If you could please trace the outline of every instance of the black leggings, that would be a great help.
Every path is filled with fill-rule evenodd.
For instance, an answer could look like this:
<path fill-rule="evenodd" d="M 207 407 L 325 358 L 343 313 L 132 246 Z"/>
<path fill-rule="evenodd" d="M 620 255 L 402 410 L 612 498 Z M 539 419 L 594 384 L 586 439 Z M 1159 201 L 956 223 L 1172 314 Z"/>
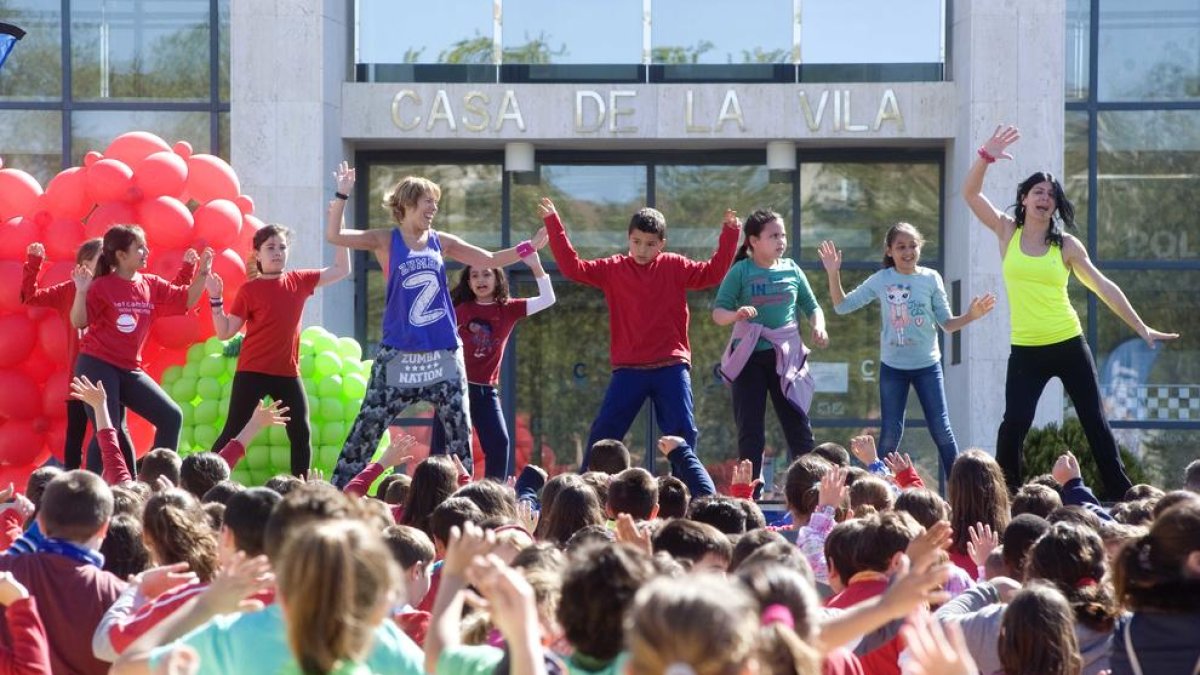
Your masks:
<path fill-rule="evenodd" d="M 732 399 L 738 438 L 738 459 L 750 459 L 753 464 L 753 476 L 760 476 L 765 442 L 765 425 L 766 399 L 769 394 L 783 431 L 789 452 L 789 463 L 800 455 L 812 451 L 815 444 L 810 422 L 806 413 L 794 407 L 784 395 L 776 369 L 776 353 L 774 349 L 755 351 L 732 383 Z"/>
<path fill-rule="evenodd" d="M 66 402 L 66 420 L 64 450 L 64 465 L 67 470 L 79 469 L 82 464 L 82 451 L 87 435 L 89 406 L 81 401 L 73 399 Z M 113 423 L 118 432 L 118 441 L 123 453 L 127 457 L 133 455 L 132 444 L 128 431 L 124 423 L 124 410 L 122 406 L 120 418 Z"/>
<path fill-rule="evenodd" d="M 107 406 L 110 418 L 115 421 L 122 419 L 122 407 L 127 408 L 145 419 L 155 427 L 153 446 L 177 450 L 182 419 L 181 410 L 148 374 L 141 370 L 127 370 L 86 354 L 80 354 L 76 363 L 75 375 L 85 376 L 93 382 L 102 382 L 107 395 Z M 87 469 L 97 473 L 102 472 L 102 462 L 97 438 L 93 435 L 87 454 Z M 133 447 L 122 448 L 122 452 L 131 475 L 137 475 Z M 86 413 L 95 428 L 94 414 L 89 405 Z"/>
<path fill-rule="evenodd" d="M 1073 403 L 1094 456 L 1103 482 L 1103 497 L 1110 501 L 1120 500 L 1131 485 L 1120 458 L 1115 439 L 1104 412 L 1093 358 L 1083 337 L 1079 336 L 1055 344 L 1032 347 L 1012 345 L 1008 363 L 1005 393 L 1006 409 L 998 432 L 996 458 L 1004 472 L 1010 490 L 1017 490 L 1022 484 L 1024 439 L 1033 421 L 1038 401 L 1045 386 L 1051 378 L 1058 376 Z"/>
<path fill-rule="evenodd" d="M 228 414 L 225 425 L 211 451 L 219 451 L 243 429 L 264 397 L 269 396 L 289 409 L 286 430 L 291 449 L 291 474 L 299 476 L 304 475 L 310 466 L 312 452 L 306 393 L 300 377 L 279 376 L 252 372 L 239 371 L 233 376 Z"/>

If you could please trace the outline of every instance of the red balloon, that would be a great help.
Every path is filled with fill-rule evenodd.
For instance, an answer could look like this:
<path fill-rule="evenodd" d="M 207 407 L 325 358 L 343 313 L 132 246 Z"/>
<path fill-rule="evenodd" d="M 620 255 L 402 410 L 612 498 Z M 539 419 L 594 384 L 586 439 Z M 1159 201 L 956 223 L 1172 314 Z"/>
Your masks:
<path fill-rule="evenodd" d="M 231 298 L 236 297 L 237 292 L 246 281 L 246 267 L 242 259 L 232 251 L 227 249 L 214 256 L 212 270 L 221 277 L 224 287 L 224 296 Z"/>
<path fill-rule="evenodd" d="M 47 378 L 43 391 L 42 403 L 44 416 L 52 420 L 58 419 L 66 416 L 66 407 L 64 403 L 68 400 L 69 388 L 68 384 L 69 374 L 66 368 L 53 373 Z"/>
<path fill-rule="evenodd" d="M 35 218 L 27 217 L 15 217 L 0 225 L 0 258 L 24 260 L 29 244 L 42 239 L 42 233 L 36 222 Z"/>
<path fill-rule="evenodd" d="M 37 340 L 43 352 L 55 362 L 61 364 L 66 362 L 67 356 L 67 322 L 56 313 L 39 320 L 37 326 Z"/>
<path fill-rule="evenodd" d="M 11 483 L 19 489 L 24 490 L 29 478 L 33 471 L 37 469 L 39 465 L 29 464 L 18 466 L 11 466 L 4 464 L 0 464 L 0 485 L 6 486 Z"/>
<path fill-rule="evenodd" d="M 255 216 L 247 214 L 243 216 L 242 226 L 236 246 L 237 252 L 243 259 L 247 256 L 254 250 L 253 239 L 258 230 L 265 226 L 264 222 Z"/>
<path fill-rule="evenodd" d="M 133 175 L 128 165 L 115 159 L 105 158 L 94 163 L 87 171 L 87 190 L 88 198 L 93 202 L 99 202 L 120 201 L 128 199 Z"/>
<path fill-rule="evenodd" d="M 170 146 L 161 138 L 154 134 L 143 131 L 134 131 L 120 135 L 111 142 L 104 152 L 105 157 L 119 160 L 130 166 L 136 166 L 144 159 L 152 154 L 163 151 L 170 151 Z"/>
<path fill-rule="evenodd" d="M 197 208 L 194 214 L 197 244 L 202 247 L 209 247 L 217 251 L 221 251 L 236 243 L 240 230 L 243 216 L 237 205 L 231 201 L 217 198 Z"/>
<path fill-rule="evenodd" d="M 43 287 L 48 287 L 62 282 L 71 280 L 71 274 L 75 268 L 74 255 L 73 253 L 70 259 L 54 263 L 47 267 L 43 266 L 44 272 L 39 284 Z"/>
<path fill-rule="evenodd" d="M 85 237 L 90 238 L 103 237 L 104 233 L 113 225 L 126 225 L 139 223 L 136 211 L 128 204 L 123 202 L 109 202 L 99 206 L 88 217 L 85 228 Z"/>
<path fill-rule="evenodd" d="M 187 162 L 172 151 L 162 151 L 149 155 L 137 165 L 134 171 L 134 185 L 142 191 L 144 198 L 163 196 L 179 197 L 184 190 L 187 176 Z"/>
<path fill-rule="evenodd" d="M 181 268 L 185 249 L 153 249 L 151 253 L 147 267 L 148 271 L 169 281 L 173 281 Z"/>
<path fill-rule="evenodd" d="M 0 260 L 0 311 L 19 312 L 23 310 L 19 294 L 22 277 L 22 263 L 11 260 Z"/>
<path fill-rule="evenodd" d="M 33 421 L 29 420 L 15 421 L 11 420 L 0 426 L 0 463 L 12 466 L 20 466 L 34 464 L 45 448 L 45 438 L 35 430 Z"/>
<path fill-rule="evenodd" d="M 192 155 L 193 149 L 190 143 L 186 141 L 178 141 L 172 146 L 172 150 L 183 159 L 186 160 Z"/>
<path fill-rule="evenodd" d="M 0 367 L 7 368 L 20 364 L 28 358 L 36 343 L 37 333 L 37 326 L 25 314 L 13 314 L 0 317 Z"/>
<path fill-rule="evenodd" d="M 18 366 L 21 370 L 31 377 L 35 383 L 44 383 L 59 366 L 47 355 L 40 349 L 34 348 L 27 358 Z"/>
<path fill-rule="evenodd" d="M 135 456 L 140 457 L 152 448 L 155 430 L 153 426 L 149 422 L 133 413 L 127 413 L 127 425 L 129 429 L 132 443 L 133 443 Z"/>
<path fill-rule="evenodd" d="M 249 215 L 253 213 L 255 205 L 253 199 L 247 195 L 240 195 L 233 200 L 240 210 L 243 215 Z"/>
<path fill-rule="evenodd" d="M 50 222 L 43 230 L 45 250 L 49 258 L 59 260 L 74 260 L 79 246 L 84 239 L 85 228 L 78 219 L 59 218 Z"/>
<path fill-rule="evenodd" d="M 47 186 L 44 196 L 48 204 L 48 210 L 56 218 L 79 219 L 86 215 L 92 204 L 87 198 L 87 171 L 80 167 L 73 167 L 62 171 L 53 178 Z"/>
<path fill-rule="evenodd" d="M 184 349 L 198 341 L 200 330 L 195 317 L 187 315 L 177 315 L 179 316 L 162 317 L 155 320 L 151 329 L 150 340 L 168 349 Z"/>
<path fill-rule="evenodd" d="M 0 373 L 0 417 L 9 420 L 31 420 L 39 414 L 42 406 L 38 388 L 33 379 L 28 375 L 18 370 L 10 369 L 2 369 Z"/>
<path fill-rule="evenodd" d="M 45 436 L 47 449 L 53 457 L 61 463 L 65 461 L 64 454 L 64 450 L 66 434 L 65 427 L 66 423 L 65 418 L 50 418 L 50 427 Z"/>
<path fill-rule="evenodd" d="M 93 150 L 86 152 L 83 161 L 83 165 L 85 168 L 93 166 L 98 161 L 103 158 L 103 155 L 97 151 Z"/>
<path fill-rule="evenodd" d="M 0 219 L 6 220 L 12 217 L 26 213 L 33 207 L 37 199 L 44 191 L 36 179 L 26 172 L 18 169 L 0 169 Z M 232 196 L 238 195 L 236 191 Z"/>
<path fill-rule="evenodd" d="M 187 191 L 194 199 L 203 204 L 215 199 L 235 199 L 241 192 L 239 181 L 231 166 L 221 158 L 208 154 L 193 154 L 187 159 L 188 168 Z"/>
<path fill-rule="evenodd" d="M 180 248 L 188 245 L 191 241 L 194 231 L 192 214 L 183 203 L 173 197 L 161 196 L 142 202 L 138 208 L 139 220 L 145 231 L 148 242 L 153 246 L 162 246 L 172 248 Z"/>

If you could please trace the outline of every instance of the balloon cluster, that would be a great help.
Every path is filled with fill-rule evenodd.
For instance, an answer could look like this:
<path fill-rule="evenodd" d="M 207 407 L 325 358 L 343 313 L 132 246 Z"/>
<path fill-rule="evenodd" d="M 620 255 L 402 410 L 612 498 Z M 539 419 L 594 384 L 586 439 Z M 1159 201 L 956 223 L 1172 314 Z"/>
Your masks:
<path fill-rule="evenodd" d="M 67 370 L 64 320 L 54 311 L 22 306 L 19 293 L 26 249 L 31 242 L 44 242 L 46 253 L 40 284 L 44 286 L 68 280 L 78 247 L 87 239 L 101 237 L 114 224 L 139 224 L 144 230 L 151 253 L 147 271 L 171 279 L 175 277 L 187 248 L 215 250 L 213 268 L 222 278 L 231 298 L 247 279 L 243 256 L 250 251 L 254 232 L 264 224 L 253 216 L 254 202 L 242 193 L 239 181 L 231 166 L 217 156 L 193 153 L 187 141 L 170 145 L 154 134 L 133 131 L 115 138 L 104 152 L 87 152 L 82 166 L 64 169 L 43 188 L 35 178 L 20 169 L 0 168 L 0 483 L 23 482 L 30 472 L 53 454 L 61 460 L 65 423 Z M 144 369 L 156 378 L 169 366 L 183 363 L 189 347 L 215 334 L 209 314 L 195 310 L 185 315 L 157 319 L 143 353 Z M 130 415 L 130 427 L 138 452 L 146 451 L 151 441 L 152 427 Z"/>
<path fill-rule="evenodd" d="M 300 367 L 307 394 L 313 451 L 312 465 L 330 475 L 352 423 L 359 411 L 365 394 L 372 361 L 362 361 L 362 349 L 354 338 L 336 336 L 321 327 L 309 327 L 302 332 L 300 347 Z M 211 449 L 226 421 L 233 375 L 236 369 L 240 337 L 224 342 L 214 337 L 188 348 L 186 364 L 165 369 L 161 384 L 183 410 L 183 423 L 179 451 L 182 456 Z M 247 456 L 234 470 L 232 478 L 245 485 L 258 485 L 275 475 L 290 472 L 290 445 L 284 427 L 272 427 L 259 434 L 247 449 Z"/>

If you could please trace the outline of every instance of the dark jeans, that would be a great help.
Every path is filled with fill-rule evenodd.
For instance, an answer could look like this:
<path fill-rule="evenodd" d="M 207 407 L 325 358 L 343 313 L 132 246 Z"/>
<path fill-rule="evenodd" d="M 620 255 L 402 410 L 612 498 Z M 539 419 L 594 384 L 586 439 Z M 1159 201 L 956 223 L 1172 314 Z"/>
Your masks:
<path fill-rule="evenodd" d="M 471 419 L 474 431 L 478 433 L 485 459 L 485 477 L 502 480 L 513 474 L 513 459 L 510 450 L 510 439 L 497 389 L 493 386 L 469 383 L 468 388 Z M 446 454 L 446 436 L 443 425 L 434 423 L 432 427 L 430 454 Z"/>
<path fill-rule="evenodd" d="M 66 404 L 66 422 L 64 446 L 64 465 L 67 470 L 79 469 L 82 465 L 82 451 L 87 435 L 89 406 L 79 400 L 68 400 Z M 120 418 L 113 423 L 118 432 L 118 441 L 123 453 L 127 456 L 133 455 L 133 445 L 124 422 L 124 410 L 122 407 Z"/>
<path fill-rule="evenodd" d="M 647 397 L 652 401 L 659 429 L 662 434 L 680 436 L 695 450 L 698 431 L 695 423 L 689 366 L 685 363 L 650 369 L 622 368 L 614 370 L 599 412 L 592 425 L 580 472 L 587 470 L 592 445 L 600 440 L 608 439 L 623 440 Z"/>
<path fill-rule="evenodd" d="M 959 450 L 950 423 L 944 389 L 942 366 L 939 362 L 925 368 L 908 370 L 893 368 L 885 364 L 880 364 L 879 381 L 882 421 L 879 442 L 879 452 L 880 458 L 897 450 L 903 435 L 905 423 L 905 411 L 910 387 L 915 389 L 924 413 L 928 428 L 938 450 L 944 475 L 948 476 Z"/>
<path fill-rule="evenodd" d="M 309 470 L 312 452 L 306 393 L 301 378 L 237 371 L 232 381 L 229 408 L 225 425 L 211 450 L 219 451 L 245 427 L 262 399 L 267 396 L 287 407 L 289 420 L 286 429 L 291 449 L 291 474 L 300 476 Z"/>
<path fill-rule="evenodd" d="M 732 397 L 735 421 L 737 426 L 739 458 L 752 460 L 754 477 L 760 476 L 765 442 L 765 423 L 766 399 L 769 394 L 785 436 L 789 452 L 789 462 L 802 454 L 810 452 L 815 445 L 810 422 L 806 413 L 796 408 L 787 400 L 780 386 L 780 376 L 776 373 L 775 364 L 776 356 L 773 348 L 754 352 L 732 384 Z"/>
<path fill-rule="evenodd" d="M 107 395 L 107 406 L 110 418 L 115 421 L 122 419 L 121 407 L 127 408 L 145 419 L 155 427 L 153 446 L 177 450 L 182 419 L 181 410 L 148 374 L 141 370 L 127 370 L 86 354 L 79 354 L 74 374 L 88 377 L 93 382 L 102 382 Z M 87 459 L 87 469 L 97 473 L 103 471 L 98 441 L 94 435 L 88 446 Z M 121 449 L 131 474 L 137 474 L 133 447 Z M 94 412 L 89 407 L 86 414 L 95 428 Z"/>
<path fill-rule="evenodd" d="M 1053 377 L 1059 377 L 1073 403 L 1094 456 L 1103 482 L 1103 495 L 1106 500 L 1120 500 L 1131 485 L 1120 458 L 1116 442 L 1104 412 L 1093 358 L 1084 339 L 1080 336 L 1056 344 L 1034 347 L 1012 346 L 1008 363 L 1005 395 L 1006 407 L 998 435 L 996 458 L 1004 472 L 1010 490 L 1016 490 L 1022 483 L 1023 459 L 1023 442 L 1033 420 L 1038 400 L 1047 382 Z"/>

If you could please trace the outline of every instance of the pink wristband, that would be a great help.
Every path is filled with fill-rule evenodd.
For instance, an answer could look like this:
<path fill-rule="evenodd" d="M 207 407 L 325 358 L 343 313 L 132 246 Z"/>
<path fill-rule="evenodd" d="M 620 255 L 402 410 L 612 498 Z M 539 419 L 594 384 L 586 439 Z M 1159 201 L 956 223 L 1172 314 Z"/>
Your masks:
<path fill-rule="evenodd" d="M 526 240 L 519 243 L 516 247 L 516 252 L 520 258 L 525 258 L 535 253 L 535 248 L 529 240 Z"/>
<path fill-rule="evenodd" d="M 996 158 L 992 155 L 986 151 L 984 147 L 980 147 L 977 151 L 978 156 L 982 159 L 989 164 L 996 162 Z"/>

